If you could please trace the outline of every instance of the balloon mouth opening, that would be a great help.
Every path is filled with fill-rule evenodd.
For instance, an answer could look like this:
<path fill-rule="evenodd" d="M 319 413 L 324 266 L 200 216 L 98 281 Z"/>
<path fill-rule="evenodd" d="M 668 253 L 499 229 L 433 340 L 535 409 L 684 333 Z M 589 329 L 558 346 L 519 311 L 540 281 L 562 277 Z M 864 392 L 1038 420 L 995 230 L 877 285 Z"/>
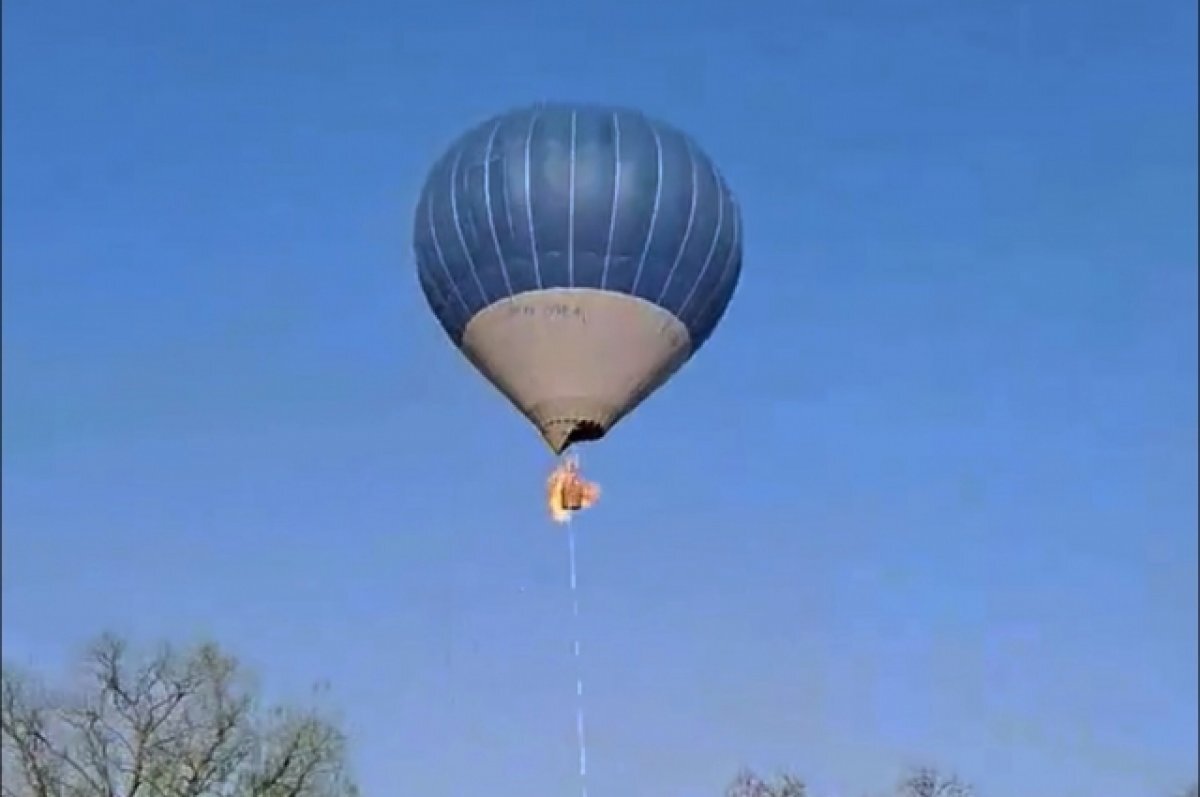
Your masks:
<path fill-rule="evenodd" d="M 547 441 L 556 454 L 562 454 L 571 446 L 577 443 L 596 441 L 604 437 L 607 431 L 606 427 L 598 422 L 587 420 L 573 420 L 569 421 L 556 421 L 546 424 L 549 428 L 545 435 Z"/>
<path fill-rule="evenodd" d="M 564 449 L 574 443 L 595 441 L 600 439 L 604 436 L 606 431 L 602 425 L 592 421 L 581 421 L 576 423 L 568 433 L 564 441 Z"/>

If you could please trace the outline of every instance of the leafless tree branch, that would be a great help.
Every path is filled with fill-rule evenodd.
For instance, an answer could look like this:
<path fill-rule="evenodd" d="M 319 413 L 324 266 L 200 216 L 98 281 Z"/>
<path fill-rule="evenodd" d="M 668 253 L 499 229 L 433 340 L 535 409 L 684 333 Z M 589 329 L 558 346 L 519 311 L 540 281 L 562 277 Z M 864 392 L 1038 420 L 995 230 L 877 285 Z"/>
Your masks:
<path fill-rule="evenodd" d="M 726 790 L 726 797 L 806 797 L 808 792 L 803 781 L 793 775 L 785 774 L 780 776 L 772 783 L 768 783 L 749 770 L 742 770 Z"/>
<path fill-rule="evenodd" d="M 902 780 L 897 790 L 898 797 L 973 797 L 973 790 L 971 786 L 954 775 L 944 776 L 934 769 L 929 767 L 922 767 L 913 771 Z"/>
<path fill-rule="evenodd" d="M 81 687 L 68 696 L 53 695 L 36 687 L 34 679 L 5 666 L 3 676 L 3 797 L 351 797 L 357 792 L 344 767 L 345 746 L 343 736 L 331 723 L 315 713 L 282 713 L 261 717 L 236 661 L 211 644 L 181 653 L 164 646 L 145 659 L 136 659 L 123 639 L 103 635 L 87 650 Z"/>

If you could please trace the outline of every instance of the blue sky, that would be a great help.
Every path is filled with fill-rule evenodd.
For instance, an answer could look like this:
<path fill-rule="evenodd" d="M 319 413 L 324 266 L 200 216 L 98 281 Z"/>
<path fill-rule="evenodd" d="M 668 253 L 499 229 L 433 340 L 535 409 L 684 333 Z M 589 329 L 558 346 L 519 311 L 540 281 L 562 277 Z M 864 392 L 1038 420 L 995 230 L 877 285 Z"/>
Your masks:
<path fill-rule="evenodd" d="M 428 165 L 460 130 L 499 110 L 540 98 L 636 105 L 691 132 L 720 165 L 744 209 L 744 278 L 722 327 L 694 362 L 583 459 L 606 497 L 578 526 L 593 795 L 715 795 L 740 764 L 799 770 L 828 796 L 885 788 L 908 762 L 953 766 L 991 795 L 1165 794 L 1197 771 L 1197 313 L 1196 6 L 1184 0 L 997 2 L 632 3 L 317 3 L 12 0 L 3 17 L 3 640 L 6 657 L 52 670 L 104 627 L 147 641 L 215 637 L 254 666 L 270 696 L 293 698 L 328 677 L 366 793 L 560 795 L 576 789 L 571 628 L 564 540 L 544 520 L 540 490 L 552 459 L 534 433 L 454 352 L 422 302 L 410 253 L 410 218 Z"/>

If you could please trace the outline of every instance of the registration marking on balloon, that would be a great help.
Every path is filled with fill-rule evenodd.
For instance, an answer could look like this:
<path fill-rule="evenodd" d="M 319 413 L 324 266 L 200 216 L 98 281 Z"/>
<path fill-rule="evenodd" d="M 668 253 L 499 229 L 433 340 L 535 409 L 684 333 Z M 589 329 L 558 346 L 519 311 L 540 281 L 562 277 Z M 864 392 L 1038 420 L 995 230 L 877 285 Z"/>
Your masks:
<path fill-rule="evenodd" d="M 507 317 L 512 318 L 522 317 L 532 319 L 536 318 L 570 320 L 577 320 L 586 325 L 588 316 L 581 306 L 569 303 L 556 303 L 548 305 L 537 306 L 515 302 L 506 311 Z"/>

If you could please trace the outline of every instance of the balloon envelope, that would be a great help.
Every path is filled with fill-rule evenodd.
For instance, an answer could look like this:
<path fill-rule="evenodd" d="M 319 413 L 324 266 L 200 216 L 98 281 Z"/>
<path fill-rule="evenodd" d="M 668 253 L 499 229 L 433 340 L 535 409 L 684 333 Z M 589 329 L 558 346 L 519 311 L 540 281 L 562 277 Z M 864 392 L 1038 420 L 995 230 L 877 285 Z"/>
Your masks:
<path fill-rule="evenodd" d="M 460 136 L 434 165 L 422 190 L 415 217 L 414 246 L 420 283 L 433 312 L 455 345 L 539 430 L 553 450 L 560 453 L 573 442 L 597 439 L 658 388 L 707 341 L 727 308 L 739 278 L 742 261 L 742 228 L 738 205 L 711 159 L 684 133 L 633 110 L 585 105 L 543 104 L 500 114 Z"/>

